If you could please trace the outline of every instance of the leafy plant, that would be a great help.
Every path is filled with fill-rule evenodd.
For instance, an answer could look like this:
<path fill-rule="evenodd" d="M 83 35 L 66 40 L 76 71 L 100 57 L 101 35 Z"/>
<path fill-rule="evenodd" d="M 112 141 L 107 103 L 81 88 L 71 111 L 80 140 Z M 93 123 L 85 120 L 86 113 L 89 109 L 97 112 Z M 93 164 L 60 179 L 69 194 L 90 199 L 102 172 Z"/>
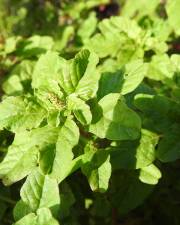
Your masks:
<path fill-rule="evenodd" d="M 161 223 L 177 225 L 180 221 L 179 216 L 173 213 L 167 213 L 162 204 L 162 195 L 168 195 L 169 204 L 173 212 L 175 202 L 168 187 L 171 187 L 179 194 L 179 186 L 177 169 L 179 165 L 180 97 L 180 59 L 178 48 L 174 50 L 174 41 L 179 40 L 179 17 L 174 13 L 180 5 L 179 0 L 163 2 L 155 0 L 150 3 L 140 0 L 134 1 L 133 6 L 131 1 L 60 1 L 30 1 L 26 0 L 21 2 L 16 1 L 11 5 L 2 1 L 0 6 L 6 9 L 10 7 L 7 23 L 4 14 L 0 14 L 3 22 L 0 28 L 2 32 L 2 42 L 0 39 L 0 71 L 1 79 L 0 126 L 0 177 L 2 182 L 0 192 L 0 219 L 3 225 L 11 224 L 18 225 L 54 225 L 58 224 L 69 225 L 81 225 L 85 220 L 87 225 L 112 224 L 126 224 L 126 217 L 134 219 L 130 212 L 146 212 L 142 222 L 136 224 L 158 224 L 153 221 L 153 206 L 159 207 Z M 111 16 L 113 3 L 119 7 L 119 15 Z M 107 12 L 108 9 L 110 17 L 101 20 L 98 14 Z M 18 13 L 13 12 L 19 7 Z M 173 170 L 175 175 L 171 176 Z"/>

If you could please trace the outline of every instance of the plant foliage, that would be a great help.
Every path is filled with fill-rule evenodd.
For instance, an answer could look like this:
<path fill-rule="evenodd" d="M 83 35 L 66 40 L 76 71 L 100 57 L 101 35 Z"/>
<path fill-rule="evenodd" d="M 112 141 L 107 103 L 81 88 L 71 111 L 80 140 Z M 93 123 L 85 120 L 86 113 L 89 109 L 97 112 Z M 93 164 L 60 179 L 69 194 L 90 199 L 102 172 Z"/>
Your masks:
<path fill-rule="evenodd" d="M 159 1 L 127 0 L 112 1 L 106 0 L 51 1 L 39 0 L 6 1 L 2 0 L 0 4 L 0 67 L 0 178 L 2 182 L 0 186 L 0 224 L 29 225 L 78 225 L 86 223 L 88 225 L 99 225 L 120 224 L 121 220 L 126 221 L 126 215 L 144 204 L 144 211 L 153 204 L 157 206 L 162 199 L 161 193 L 165 195 L 172 192 L 167 188 L 172 187 L 180 194 L 180 186 L 178 173 L 180 154 L 180 57 L 179 53 L 180 27 L 180 0 Z M 160 204 L 160 213 L 165 216 L 161 223 L 166 225 L 180 225 L 180 218 L 174 210 L 175 199 L 170 198 L 169 203 L 172 212 L 168 213 Z M 142 224 L 158 224 L 146 215 Z"/>

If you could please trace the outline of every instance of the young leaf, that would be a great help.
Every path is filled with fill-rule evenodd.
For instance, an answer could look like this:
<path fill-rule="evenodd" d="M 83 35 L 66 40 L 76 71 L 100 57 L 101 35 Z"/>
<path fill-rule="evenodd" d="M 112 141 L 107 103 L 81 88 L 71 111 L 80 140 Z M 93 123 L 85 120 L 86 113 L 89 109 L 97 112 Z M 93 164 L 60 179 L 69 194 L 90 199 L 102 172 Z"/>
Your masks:
<path fill-rule="evenodd" d="M 92 119 L 92 115 L 90 109 L 90 108 L 84 101 L 72 94 L 69 96 L 68 97 L 68 105 L 67 103 L 68 110 L 72 111 L 77 119 L 78 120 L 79 120 L 81 124 L 85 125 L 90 124 Z"/>
<path fill-rule="evenodd" d="M 141 168 L 139 178 L 141 182 L 148 184 L 154 185 L 158 183 L 158 181 L 161 177 L 161 173 L 159 169 L 153 164 L 151 164 L 143 168 Z"/>
<path fill-rule="evenodd" d="M 60 86 L 65 90 L 66 94 L 70 94 L 75 92 L 78 96 L 84 100 L 87 100 L 93 97 L 96 93 L 98 88 L 99 74 L 96 68 L 96 66 L 98 62 L 98 58 L 96 54 L 87 50 L 83 50 L 77 54 L 73 60 L 67 61 L 64 63 L 60 72 Z"/>

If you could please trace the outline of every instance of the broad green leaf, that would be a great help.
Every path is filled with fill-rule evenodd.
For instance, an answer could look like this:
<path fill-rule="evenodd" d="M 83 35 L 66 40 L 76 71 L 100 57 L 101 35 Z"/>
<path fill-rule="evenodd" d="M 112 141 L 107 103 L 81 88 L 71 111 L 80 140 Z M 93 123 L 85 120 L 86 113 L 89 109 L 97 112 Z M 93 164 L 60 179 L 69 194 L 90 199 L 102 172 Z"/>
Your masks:
<path fill-rule="evenodd" d="M 136 139 L 140 136 L 141 122 L 139 116 L 126 105 L 123 98 L 118 94 L 108 94 L 100 100 L 98 104 L 99 110 L 99 112 L 94 113 L 93 118 L 94 116 L 94 120 L 90 126 L 89 131 L 94 134 L 101 138 L 106 138 L 112 140 L 126 140 L 130 139 L 131 140 Z"/>
<path fill-rule="evenodd" d="M 18 221 L 19 220 L 23 217 L 27 215 L 32 212 L 31 208 L 21 200 L 19 200 L 16 204 L 13 210 L 13 214 L 15 221 Z"/>
<path fill-rule="evenodd" d="M 71 165 L 73 158 L 73 150 L 72 152 L 73 147 L 77 145 L 79 140 L 79 130 L 77 126 L 74 121 L 70 118 L 67 118 L 64 124 L 61 128 L 58 134 L 58 137 L 55 150 L 54 153 L 54 158 L 52 168 L 51 177 L 55 178 L 60 182 L 68 176 L 71 171 Z"/>
<path fill-rule="evenodd" d="M 97 63 L 98 65 L 99 60 L 96 54 L 92 52 L 91 51 L 88 59 L 88 63 L 85 71 L 83 76 L 79 82 L 76 88 L 76 89 L 75 93 L 81 98 L 84 100 L 89 100 L 89 99 L 94 97 L 95 96 L 98 89 L 98 84 L 100 76 L 100 75 L 97 69 L 96 70 Z"/>
<path fill-rule="evenodd" d="M 151 61 L 148 67 L 147 76 L 148 78 L 159 81 L 159 80 L 163 80 L 168 78 L 172 78 L 174 74 L 174 70 L 173 65 L 168 55 L 164 54 L 165 55 L 155 55 L 153 56 Z"/>
<path fill-rule="evenodd" d="M 27 215 L 15 223 L 14 225 L 58 225 L 59 223 L 53 218 L 51 213 L 49 209 L 47 208 L 42 208 L 37 211 L 37 214 L 33 213 L 31 213 Z"/>
<path fill-rule="evenodd" d="M 60 89 L 58 81 L 59 81 L 59 72 L 61 68 L 62 68 L 66 61 L 66 60 L 58 56 L 58 53 L 54 52 L 47 52 L 47 53 L 41 56 L 37 62 L 34 69 L 32 80 L 32 86 L 33 88 L 42 90 L 46 92 L 50 95 L 54 94 L 55 95 L 59 98 L 62 98 L 62 94 L 63 95 Z"/>
<path fill-rule="evenodd" d="M 57 215 L 60 202 L 58 184 L 56 180 L 51 178 L 47 175 L 43 175 L 40 171 L 37 170 L 33 172 L 27 177 L 26 181 L 22 187 L 20 193 L 22 200 L 25 204 L 29 206 L 32 211 L 32 212 L 36 212 L 38 208 L 44 208 L 42 207 L 50 208 L 53 214 L 53 215 Z"/>
<path fill-rule="evenodd" d="M 46 127 L 38 128 L 31 131 L 26 131 L 18 132 L 15 137 L 13 144 L 8 148 L 8 151 L 4 159 L 0 164 L 0 177 L 5 185 L 9 185 L 23 178 L 33 171 L 37 166 L 38 158 L 38 154 L 39 150 L 42 151 L 48 148 L 52 148 L 52 145 L 56 146 L 55 145 L 57 139 L 59 128 L 54 128 L 50 127 Z"/>
<path fill-rule="evenodd" d="M 111 72 L 103 73 L 100 80 L 99 85 L 98 93 L 98 97 L 101 98 L 110 93 L 120 93 L 124 95 L 128 93 L 133 91 L 142 81 L 144 77 L 146 74 L 147 69 L 146 64 L 145 64 L 140 60 L 135 60 L 125 65 L 125 67 L 118 70 L 114 72 Z"/>
<path fill-rule="evenodd" d="M 37 225 L 59 225 L 58 221 L 53 218 L 51 213 L 49 209 L 47 208 L 42 208 L 38 210 L 37 213 Z"/>
<path fill-rule="evenodd" d="M 67 103 L 68 110 L 72 111 L 77 119 L 78 120 L 84 125 L 90 124 L 92 119 L 92 115 L 90 109 L 90 108 L 84 101 L 72 94 L 69 96 L 68 97 L 68 105 Z"/>
<path fill-rule="evenodd" d="M 147 130 L 142 129 L 141 133 L 141 137 L 139 141 L 123 142 L 118 143 L 117 146 L 113 147 L 110 148 L 111 156 L 111 162 L 113 169 L 118 169 L 122 168 L 127 169 L 137 169 L 145 167 L 151 164 L 155 159 L 155 148 L 158 142 L 159 136 L 154 133 L 151 132 Z"/>
<path fill-rule="evenodd" d="M 101 154 L 95 154 L 91 161 L 87 164 L 85 164 L 82 168 L 83 172 L 86 175 L 91 188 L 94 191 L 104 192 L 108 189 L 109 181 L 109 180 L 111 176 L 111 171 L 110 156 L 104 153 L 103 155 L 101 151 Z"/>
<path fill-rule="evenodd" d="M 36 102 L 34 98 L 13 97 L 6 97 L 0 104 L 0 129 L 6 128 L 14 132 L 20 131 L 21 130 L 30 129 L 38 127 L 45 117 L 45 110 Z"/>
<path fill-rule="evenodd" d="M 153 164 L 151 164 L 143 168 L 141 168 L 139 176 L 140 181 L 144 183 L 154 185 L 158 183 L 158 181 L 161 177 L 161 173 L 159 169 Z"/>
<path fill-rule="evenodd" d="M 155 148 L 158 142 L 158 136 L 154 133 L 151 132 L 147 130 L 142 130 L 142 134 L 138 148 L 136 150 L 136 169 L 144 167 L 148 165 L 154 161 L 155 159 Z"/>
<path fill-rule="evenodd" d="M 37 225 L 36 220 L 36 215 L 33 213 L 31 213 L 27 215 L 15 223 L 14 225 Z"/>
<path fill-rule="evenodd" d="M 77 88 L 78 83 L 84 74 L 86 70 L 88 63 L 89 58 L 90 56 L 90 52 L 87 50 L 82 50 L 76 55 L 74 59 L 64 62 L 61 69 L 59 81 L 61 86 L 67 94 L 67 95 L 72 93 L 75 92 L 76 86 Z"/>
<path fill-rule="evenodd" d="M 68 95 L 74 92 L 81 98 L 84 100 L 87 100 L 95 96 L 96 93 L 98 88 L 99 74 L 96 68 L 96 66 L 98 62 L 98 58 L 96 54 L 87 50 L 83 50 L 77 54 L 73 60 L 67 61 L 64 63 L 62 68 L 60 72 L 60 85 Z"/>
<path fill-rule="evenodd" d="M 180 19 L 179 15 L 180 7 L 180 0 L 168 0 L 166 6 L 166 10 L 168 17 L 168 21 L 171 26 L 174 30 L 174 32 L 178 35 L 180 35 Z"/>
<path fill-rule="evenodd" d="M 135 23 L 137 22 L 127 19 L 129 18 L 117 17 L 112 17 L 109 19 L 105 19 L 101 22 L 99 24 L 100 33 L 96 34 L 95 36 L 91 38 L 87 45 L 89 49 L 91 49 L 96 52 L 99 56 L 103 58 L 109 55 L 113 57 L 118 55 L 119 52 L 122 51 L 122 47 L 127 50 L 128 47 L 129 46 L 125 47 L 128 42 L 132 42 L 131 47 L 135 49 L 132 49 L 134 50 L 130 52 L 130 56 L 134 51 L 135 53 L 136 48 L 134 48 L 134 41 L 137 41 L 141 32 L 141 31 L 140 27 Z"/>
<path fill-rule="evenodd" d="M 158 133 L 166 132 L 173 124 L 173 123 L 177 123 L 177 118 L 179 118 L 180 114 L 180 106 L 178 103 L 167 97 L 162 95 L 139 94 L 135 96 L 135 102 L 134 100 L 135 105 L 142 113 L 144 126 Z"/>
<path fill-rule="evenodd" d="M 140 60 L 136 60 L 131 62 L 127 64 L 126 63 L 124 74 L 124 81 L 122 85 L 121 92 L 122 95 L 124 95 L 128 93 L 133 91 L 142 81 L 147 72 L 147 65 L 145 64 Z"/>
<path fill-rule="evenodd" d="M 49 50 L 52 50 L 54 43 L 52 37 L 48 36 L 43 36 L 35 35 L 23 41 L 21 42 L 23 43 L 19 43 L 17 51 L 17 55 L 18 54 L 21 56 L 29 57 L 33 56 L 37 56 L 46 52 Z"/>
<path fill-rule="evenodd" d="M 158 159 L 162 161 L 163 162 L 171 162 L 176 160 L 180 158 L 180 143 L 179 136 L 180 130 L 178 126 L 174 127 L 169 127 L 169 128 L 164 134 L 159 143 L 156 154 Z"/>

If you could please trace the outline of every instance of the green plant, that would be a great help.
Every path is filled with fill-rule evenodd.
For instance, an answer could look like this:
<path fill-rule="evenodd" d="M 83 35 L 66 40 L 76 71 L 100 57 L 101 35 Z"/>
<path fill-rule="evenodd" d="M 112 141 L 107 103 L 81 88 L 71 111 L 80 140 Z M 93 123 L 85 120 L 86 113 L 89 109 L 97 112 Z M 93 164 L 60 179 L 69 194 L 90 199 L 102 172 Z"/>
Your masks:
<path fill-rule="evenodd" d="M 171 177 L 171 170 L 175 171 L 178 178 L 176 169 L 180 155 L 179 150 L 180 142 L 179 138 L 180 126 L 180 57 L 178 53 L 178 48 L 175 44 L 179 38 L 179 17 L 175 16 L 174 10 L 178 10 L 180 4 L 179 0 L 163 2 L 156 0 L 147 5 L 146 1 L 138 0 L 132 5 L 130 0 L 120 2 L 120 15 L 100 20 L 96 16 L 97 10 L 101 10 L 119 2 L 103 1 L 73 1 L 63 1 L 57 6 L 55 2 L 43 1 L 38 6 L 35 12 L 29 11 L 29 7 L 36 7 L 36 3 L 29 1 L 15 2 L 12 8 L 20 4 L 26 12 L 21 19 L 19 15 L 8 15 L 11 22 L 10 30 L 2 25 L 4 31 L 0 51 L 2 76 L 1 81 L 0 126 L 0 177 L 2 181 L 0 193 L 0 201 L 2 225 L 8 224 L 23 225 L 75 225 L 82 224 L 85 219 L 88 225 L 111 224 L 117 224 L 119 220 L 144 203 L 150 195 L 153 203 L 146 203 L 157 205 L 155 198 L 161 199 L 161 193 L 171 193 L 168 189 L 170 184 L 179 194 L 179 184 L 176 178 Z M 165 224 L 179 224 L 180 218 L 172 213 L 168 214 L 160 204 L 161 214 L 166 214 Z M 28 18 L 31 13 L 41 20 L 39 28 L 34 27 L 36 17 Z M 149 225 L 154 223 L 146 214 L 145 222 Z M 47 18 L 48 22 L 38 16 L 39 11 Z M 174 200 L 170 196 L 170 204 L 173 210 Z M 17 26 L 20 26 L 23 32 L 16 33 Z M 32 31 L 33 35 L 27 37 L 28 31 Z M 31 29 L 25 29 L 28 23 Z"/>

